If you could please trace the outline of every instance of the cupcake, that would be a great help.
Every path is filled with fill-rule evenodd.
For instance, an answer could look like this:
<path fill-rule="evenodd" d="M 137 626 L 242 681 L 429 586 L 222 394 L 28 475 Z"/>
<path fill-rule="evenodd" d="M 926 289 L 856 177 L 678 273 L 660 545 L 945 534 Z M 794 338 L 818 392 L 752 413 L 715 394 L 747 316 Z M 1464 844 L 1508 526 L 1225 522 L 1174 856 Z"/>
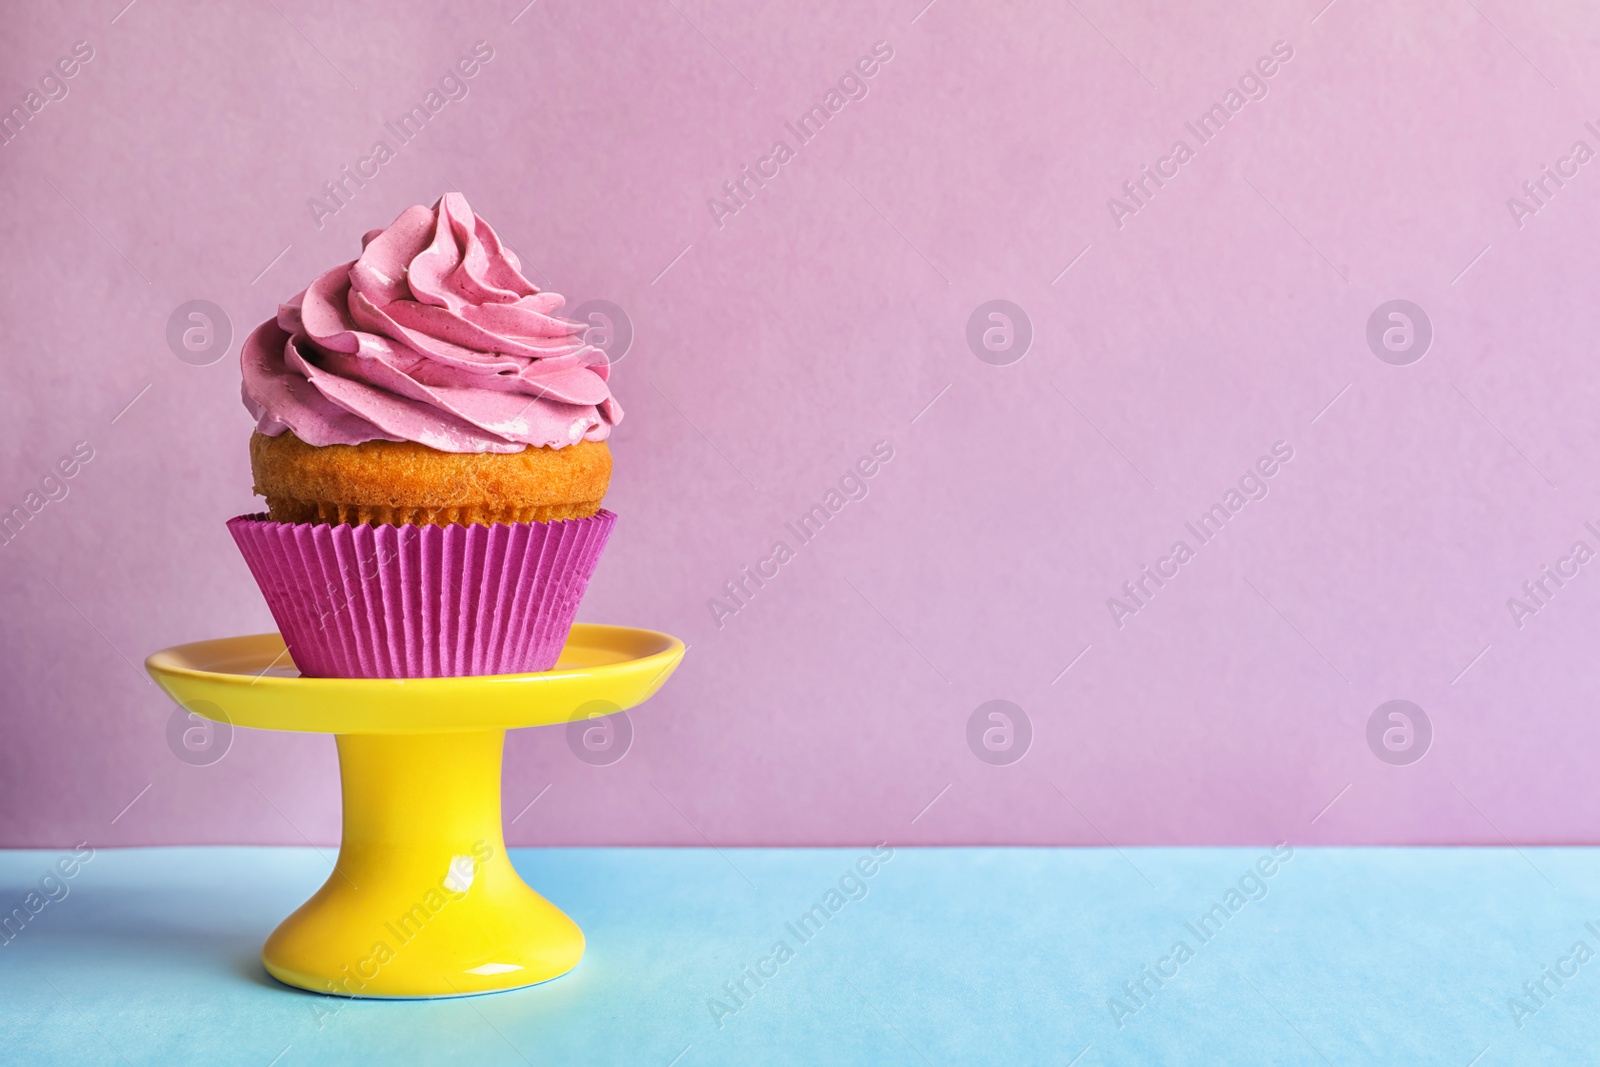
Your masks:
<path fill-rule="evenodd" d="M 266 498 L 266 515 L 241 516 L 228 524 L 303 675 L 409 677 L 537 671 L 553 667 L 615 516 L 601 507 L 612 467 L 606 438 L 623 413 L 609 390 L 607 357 L 582 339 L 586 326 L 559 317 L 564 300 L 527 282 L 516 256 L 456 192 L 431 207 L 412 206 L 386 228 L 367 233 L 360 258 L 325 272 L 252 333 L 241 352 L 244 402 L 257 424 L 249 444 L 255 493 Z"/>

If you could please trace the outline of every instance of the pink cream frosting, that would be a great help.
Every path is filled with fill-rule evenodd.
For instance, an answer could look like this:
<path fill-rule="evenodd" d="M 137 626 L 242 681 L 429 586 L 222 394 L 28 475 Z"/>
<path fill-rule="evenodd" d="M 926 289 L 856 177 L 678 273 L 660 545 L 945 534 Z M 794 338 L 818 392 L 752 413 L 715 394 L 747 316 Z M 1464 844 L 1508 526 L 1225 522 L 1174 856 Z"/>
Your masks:
<path fill-rule="evenodd" d="M 354 444 L 372 440 L 413 441 L 448 453 L 518 452 L 529 446 L 558 448 L 583 440 L 602 441 L 623 415 L 608 386 L 609 367 L 604 352 L 583 342 L 586 325 L 557 318 L 565 298 L 536 288 L 523 277 L 518 259 L 458 193 L 448 193 L 431 208 L 412 205 L 387 228 L 366 234 L 359 259 L 325 272 L 250 335 L 241 353 L 244 401 L 262 434 L 276 436 L 290 430 L 309 445 Z"/>

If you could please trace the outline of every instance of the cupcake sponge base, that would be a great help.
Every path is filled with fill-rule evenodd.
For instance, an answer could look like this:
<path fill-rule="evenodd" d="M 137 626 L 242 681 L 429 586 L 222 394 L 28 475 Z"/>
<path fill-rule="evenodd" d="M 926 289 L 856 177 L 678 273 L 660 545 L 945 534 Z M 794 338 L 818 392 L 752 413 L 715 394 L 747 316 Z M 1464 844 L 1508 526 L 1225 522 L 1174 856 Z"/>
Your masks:
<path fill-rule="evenodd" d="M 451 453 L 411 442 L 373 441 L 355 445 L 310 446 L 288 432 L 277 436 L 252 434 L 250 449 L 255 492 L 266 498 L 271 519 L 278 522 L 416 526 L 543 522 L 594 516 L 609 484 L 611 458 L 606 442 L 581 441 L 558 449 L 530 447 L 517 453 Z"/>

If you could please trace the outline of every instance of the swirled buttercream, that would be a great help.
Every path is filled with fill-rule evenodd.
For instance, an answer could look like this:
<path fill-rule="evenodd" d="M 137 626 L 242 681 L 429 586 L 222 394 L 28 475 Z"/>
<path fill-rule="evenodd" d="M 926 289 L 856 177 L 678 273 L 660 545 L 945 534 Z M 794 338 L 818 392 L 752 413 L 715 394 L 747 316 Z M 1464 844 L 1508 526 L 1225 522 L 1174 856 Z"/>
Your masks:
<path fill-rule="evenodd" d="M 412 205 L 387 228 L 366 234 L 360 258 L 325 272 L 250 335 L 241 353 L 244 401 L 262 434 L 274 436 L 290 431 L 310 445 L 353 444 L 374 440 L 410 441 L 448 452 L 518 452 L 529 446 L 559 448 L 581 440 L 602 441 L 623 415 L 608 386 L 609 367 L 604 352 L 583 342 L 586 325 L 557 317 L 565 298 L 536 288 L 522 275 L 518 259 L 460 193 L 448 193 L 431 208 Z"/>

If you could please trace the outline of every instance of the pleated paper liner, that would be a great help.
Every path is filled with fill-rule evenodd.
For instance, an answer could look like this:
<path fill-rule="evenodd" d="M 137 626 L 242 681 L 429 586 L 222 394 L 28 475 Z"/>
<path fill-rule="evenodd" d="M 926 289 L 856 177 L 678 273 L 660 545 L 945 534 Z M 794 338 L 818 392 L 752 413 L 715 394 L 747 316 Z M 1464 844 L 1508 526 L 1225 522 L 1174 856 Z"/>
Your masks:
<path fill-rule="evenodd" d="M 278 523 L 259 515 L 234 517 L 227 525 L 260 588 L 300 673 L 308 677 L 413 678 L 537 672 L 551 669 L 559 657 L 584 592 L 617 518 L 603 509 L 592 517 L 543 523 L 425 526 Z"/>

